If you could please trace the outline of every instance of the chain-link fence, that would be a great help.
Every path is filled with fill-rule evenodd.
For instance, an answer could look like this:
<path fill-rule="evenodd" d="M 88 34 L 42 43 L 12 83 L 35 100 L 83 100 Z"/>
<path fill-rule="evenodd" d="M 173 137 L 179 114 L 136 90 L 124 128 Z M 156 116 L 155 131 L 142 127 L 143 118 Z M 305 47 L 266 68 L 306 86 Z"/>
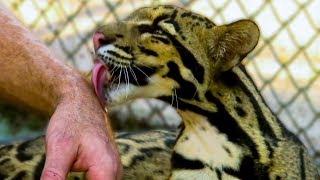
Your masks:
<path fill-rule="evenodd" d="M 259 44 L 244 62 L 248 70 L 268 103 L 273 110 L 290 130 L 297 134 L 309 149 L 311 154 L 319 160 L 320 156 L 320 17 L 319 13 L 320 7 L 320 0 L 284 0 L 280 1 L 272 0 L 261 1 L 257 0 L 221 0 L 217 1 L 209 0 L 173 0 L 169 1 L 117 0 L 92 0 L 88 1 L 82 0 L 51 0 L 47 1 L 39 0 L 10 0 L 2 2 L 16 14 L 21 21 L 27 26 L 54 51 L 57 56 L 78 69 L 86 71 L 92 67 L 91 61 L 92 57 L 92 46 L 91 39 L 92 33 L 97 26 L 125 17 L 131 12 L 139 7 L 166 3 L 185 7 L 201 14 L 205 15 L 219 25 L 245 18 L 252 19 L 259 25 L 261 32 L 261 38 Z M 179 118 L 173 109 L 162 103 L 149 100 L 140 100 L 112 112 L 111 116 L 118 121 L 114 124 L 117 128 L 130 127 L 131 129 L 161 127 L 176 127 L 179 123 Z"/>

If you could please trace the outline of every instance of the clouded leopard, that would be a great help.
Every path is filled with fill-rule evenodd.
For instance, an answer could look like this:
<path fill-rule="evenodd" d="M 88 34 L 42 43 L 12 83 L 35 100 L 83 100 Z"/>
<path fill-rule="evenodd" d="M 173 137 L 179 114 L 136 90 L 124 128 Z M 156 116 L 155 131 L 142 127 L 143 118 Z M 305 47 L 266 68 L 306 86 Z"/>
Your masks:
<path fill-rule="evenodd" d="M 124 179 L 246 179 L 317 179 L 317 171 L 303 144 L 291 133 L 286 129 L 268 107 L 248 74 L 240 63 L 243 58 L 255 48 L 259 38 L 259 30 L 256 24 L 249 20 L 242 20 L 226 25 L 218 26 L 205 17 L 177 7 L 169 6 L 159 6 L 138 9 L 127 18 L 119 22 L 103 26 L 97 29 L 94 35 L 93 40 L 96 57 L 92 75 L 92 81 L 94 89 L 101 103 L 110 107 L 118 105 L 139 98 L 156 98 L 166 102 L 176 108 L 182 119 L 182 124 L 179 133 L 163 130 L 117 135 L 117 142 L 124 167 Z M 0 147 L 0 178 L 23 177 L 29 179 L 36 179 L 41 171 L 44 160 L 43 137 L 31 141 Z M 77 177 L 82 178 L 83 174 L 74 174 L 70 173 L 69 178 Z M 27 159 L 18 159 L 26 156 L 30 157 Z"/>

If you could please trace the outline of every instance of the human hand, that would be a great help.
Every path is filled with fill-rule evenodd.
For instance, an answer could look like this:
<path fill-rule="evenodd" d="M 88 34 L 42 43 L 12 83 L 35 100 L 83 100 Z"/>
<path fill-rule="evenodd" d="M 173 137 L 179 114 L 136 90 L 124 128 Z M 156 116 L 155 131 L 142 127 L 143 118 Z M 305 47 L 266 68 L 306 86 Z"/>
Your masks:
<path fill-rule="evenodd" d="M 113 141 L 110 129 L 106 125 L 104 112 L 95 96 L 90 88 L 84 86 L 78 90 L 74 87 L 72 88 L 72 92 L 65 93 L 64 97 L 62 97 L 49 123 L 46 135 L 46 160 L 41 179 L 44 180 L 60 180 L 65 179 L 69 170 L 74 171 L 85 171 L 87 178 L 96 180 L 103 179 L 121 179 L 122 167 L 118 157 L 116 147 Z"/>

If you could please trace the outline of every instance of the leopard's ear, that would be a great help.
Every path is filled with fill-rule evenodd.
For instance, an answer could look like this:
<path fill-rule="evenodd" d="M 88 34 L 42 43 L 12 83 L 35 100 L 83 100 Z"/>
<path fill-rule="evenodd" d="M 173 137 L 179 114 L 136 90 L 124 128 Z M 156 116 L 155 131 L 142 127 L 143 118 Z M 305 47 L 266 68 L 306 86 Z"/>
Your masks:
<path fill-rule="evenodd" d="M 253 21 L 247 20 L 242 20 L 235 22 L 228 25 L 220 26 L 216 26 L 213 31 L 214 35 L 214 38 L 209 51 L 211 57 L 214 59 L 215 63 L 219 67 L 221 71 L 226 71 L 230 69 L 239 64 L 244 57 L 250 52 L 254 49 L 258 42 L 260 32 L 258 27 Z"/>

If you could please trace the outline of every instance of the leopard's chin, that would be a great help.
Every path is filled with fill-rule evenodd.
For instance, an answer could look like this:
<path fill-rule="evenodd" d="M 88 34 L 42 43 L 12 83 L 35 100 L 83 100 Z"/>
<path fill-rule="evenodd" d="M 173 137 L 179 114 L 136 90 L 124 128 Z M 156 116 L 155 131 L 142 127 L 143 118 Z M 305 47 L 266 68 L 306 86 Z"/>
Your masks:
<path fill-rule="evenodd" d="M 123 83 L 118 83 L 120 84 L 115 83 L 104 87 L 104 94 L 105 104 L 110 107 L 112 107 L 124 104 L 134 99 L 134 92 L 137 90 L 135 90 L 137 87 L 135 85 Z"/>

